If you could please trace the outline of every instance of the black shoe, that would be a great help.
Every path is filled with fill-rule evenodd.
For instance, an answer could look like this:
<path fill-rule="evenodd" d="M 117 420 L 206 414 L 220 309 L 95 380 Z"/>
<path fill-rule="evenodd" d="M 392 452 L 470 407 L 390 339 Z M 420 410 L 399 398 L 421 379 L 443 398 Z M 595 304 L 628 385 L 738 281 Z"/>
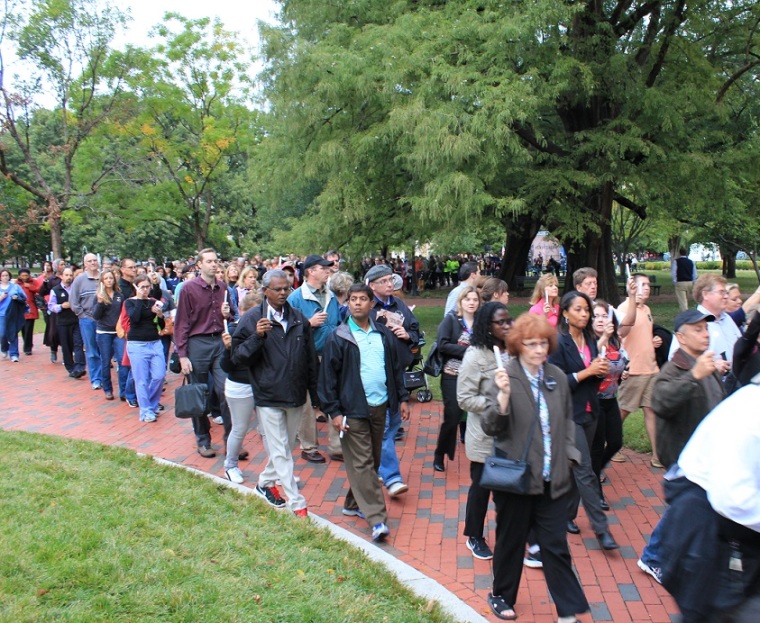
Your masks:
<path fill-rule="evenodd" d="M 139 405 L 138 405 L 137 401 L 127 399 L 126 401 L 129 407 L 134 408 L 138 408 Z"/>
<path fill-rule="evenodd" d="M 325 415 L 321 415 L 316 417 L 316 421 L 320 423 L 324 423 L 327 422 L 327 419 Z"/>
<path fill-rule="evenodd" d="M 318 450 L 308 451 L 301 451 L 301 458 L 311 463 L 317 463 L 319 464 L 327 462 L 325 458 Z"/>
<path fill-rule="evenodd" d="M 237 458 L 241 461 L 247 460 L 249 457 L 249 451 L 245 449 L 241 449 Z"/>
<path fill-rule="evenodd" d="M 122 395 L 119 397 L 120 401 L 125 402 L 127 400 L 126 397 L 127 396 Z"/>
<path fill-rule="evenodd" d="M 438 456 L 434 457 L 433 467 L 435 471 L 440 472 L 445 472 L 445 467 L 443 459 L 443 457 L 439 457 Z"/>
<path fill-rule="evenodd" d="M 568 521 L 567 524 L 566 529 L 568 533 L 573 534 L 580 534 L 580 529 L 575 521 Z"/>
<path fill-rule="evenodd" d="M 596 535 L 600 545 L 604 550 L 614 550 L 619 548 L 619 546 L 609 532 L 605 531 Z"/>
<path fill-rule="evenodd" d="M 159 412 L 164 411 L 165 409 L 164 405 L 163 405 L 159 403 L 156 410 Z"/>
<path fill-rule="evenodd" d="M 603 511 L 607 511 L 611 510 L 609 505 L 606 501 L 604 497 L 603 496 L 600 500 L 600 506 Z"/>
<path fill-rule="evenodd" d="M 402 426 L 397 432 L 394 437 L 394 441 L 400 441 L 404 439 L 406 435 L 406 432 Z"/>
<path fill-rule="evenodd" d="M 24 351 L 24 355 L 29 356 L 33 355 L 32 354 L 32 352 L 30 351 Z"/>

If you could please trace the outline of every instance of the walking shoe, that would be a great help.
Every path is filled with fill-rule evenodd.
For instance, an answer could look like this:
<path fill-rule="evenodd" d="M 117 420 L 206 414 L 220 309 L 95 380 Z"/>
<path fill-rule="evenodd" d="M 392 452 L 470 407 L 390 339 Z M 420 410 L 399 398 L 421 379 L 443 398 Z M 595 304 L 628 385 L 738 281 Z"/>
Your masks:
<path fill-rule="evenodd" d="M 126 397 L 127 396 L 121 395 L 120 394 L 120 398 L 119 396 L 120 401 L 125 402 L 127 400 Z"/>
<path fill-rule="evenodd" d="M 105 399 L 109 401 L 113 401 L 114 399 L 114 394 L 111 392 L 105 392 Z"/>
<path fill-rule="evenodd" d="M 319 464 L 327 462 L 325 458 L 318 450 L 314 450 L 310 451 L 301 451 L 301 458 L 309 462 Z"/>
<path fill-rule="evenodd" d="M 316 417 L 316 421 L 320 423 L 324 423 L 327 422 L 327 417 L 324 415 L 320 415 Z"/>
<path fill-rule="evenodd" d="M 404 439 L 406 435 L 406 432 L 402 426 L 396 433 L 394 437 L 394 441 L 400 441 Z"/>
<path fill-rule="evenodd" d="M 605 511 L 605 512 L 610 510 L 610 507 L 606 500 L 604 496 L 602 496 L 600 500 L 600 506 L 601 510 Z"/>
<path fill-rule="evenodd" d="M 157 406 L 157 411 L 160 412 L 164 411 L 165 410 L 165 406 L 159 403 Z"/>
<path fill-rule="evenodd" d="M 57 363 L 57 353 L 52 352 L 50 356 L 50 360 L 53 364 Z"/>
<path fill-rule="evenodd" d="M 483 538 L 469 537 L 466 541 L 466 546 L 472 553 L 475 558 L 482 560 L 489 560 L 493 558 L 493 553 L 492 551 Z"/>
<path fill-rule="evenodd" d="M 618 451 L 610 460 L 614 462 L 618 462 L 622 463 L 627 461 L 627 457 L 626 456 L 621 453 L 623 452 Z"/>
<path fill-rule="evenodd" d="M 219 425 L 223 424 L 223 419 L 221 416 L 217 416 L 211 418 L 214 423 Z"/>
<path fill-rule="evenodd" d="M 225 474 L 228 479 L 232 482 L 237 484 L 241 484 L 245 481 L 241 470 L 237 467 L 232 467 L 232 468 L 225 470 Z"/>
<path fill-rule="evenodd" d="M 132 400 L 128 399 L 126 401 L 129 407 L 134 408 L 138 408 L 139 405 L 138 404 L 136 400 Z"/>
<path fill-rule="evenodd" d="M 600 545 L 604 550 L 615 550 L 619 548 L 619 546 L 609 532 L 610 531 L 604 531 L 606 532 L 597 533 L 597 538 Z"/>
<path fill-rule="evenodd" d="M 19 362 L 19 357 L 17 356 L 11 356 L 11 362 Z"/>
<path fill-rule="evenodd" d="M 333 461 L 344 462 L 344 455 L 341 453 L 334 453 L 329 455 L 331 460 Z"/>
<path fill-rule="evenodd" d="M 272 486 L 270 487 L 257 485 L 254 489 L 254 493 L 266 500 L 269 505 L 280 510 L 285 507 L 286 503 L 280 494 L 276 486 Z"/>
<path fill-rule="evenodd" d="M 399 481 L 389 486 L 388 491 L 391 498 L 396 497 L 408 491 L 408 487 L 404 482 Z"/>
<path fill-rule="evenodd" d="M 153 423 L 157 421 L 157 419 L 156 415 L 152 413 L 149 413 L 141 420 L 147 423 Z"/>
<path fill-rule="evenodd" d="M 543 568 L 543 564 L 540 551 L 533 553 L 528 552 L 524 559 L 524 566 L 538 569 Z"/>
<path fill-rule="evenodd" d="M 662 572 L 660 567 L 655 567 L 651 566 L 646 563 L 640 558 L 637 562 L 637 566 L 643 571 L 648 574 L 652 577 L 660 584 L 662 584 Z"/>
<path fill-rule="evenodd" d="M 7 359 L 8 357 L 8 352 L 6 351 L 0 351 L 0 355 L 2 358 L 3 359 Z"/>
<path fill-rule="evenodd" d="M 241 449 L 238 455 L 238 460 L 239 460 L 243 461 L 248 459 L 250 455 L 248 450 L 244 449 Z"/>
<path fill-rule="evenodd" d="M 384 541 L 385 539 L 390 533 L 388 526 L 384 523 L 378 523 L 373 527 L 372 532 L 372 540 L 376 542 Z"/>
<path fill-rule="evenodd" d="M 342 510 L 342 514 L 346 516 L 352 516 L 357 517 L 361 519 L 365 519 L 365 515 L 358 509 L 350 509 L 344 507 Z"/>
<path fill-rule="evenodd" d="M 210 445 L 205 445 L 201 446 L 198 446 L 197 450 L 200 455 L 205 458 L 212 458 L 216 456 L 216 452 L 212 449 Z"/>
<path fill-rule="evenodd" d="M 97 382 L 91 384 L 91 386 L 93 390 L 101 390 L 102 388 L 102 387 L 101 383 Z"/>
<path fill-rule="evenodd" d="M 294 515 L 297 517 L 302 518 L 307 518 L 308 516 L 308 510 L 305 508 L 301 509 L 299 509 L 294 511 Z"/>
<path fill-rule="evenodd" d="M 24 353 L 26 356 L 30 356 L 32 355 L 32 351 L 24 351 Z"/>
<path fill-rule="evenodd" d="M 650 461 L 651 466 L 658 469 L 664 469 L 665 467 L 658 459 L 652 458 Z"/>

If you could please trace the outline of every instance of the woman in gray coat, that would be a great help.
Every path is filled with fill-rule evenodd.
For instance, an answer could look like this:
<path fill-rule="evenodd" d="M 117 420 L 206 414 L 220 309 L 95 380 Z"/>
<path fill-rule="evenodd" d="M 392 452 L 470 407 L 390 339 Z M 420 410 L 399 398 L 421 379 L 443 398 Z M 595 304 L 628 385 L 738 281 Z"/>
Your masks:
<path fill-rule="evenodd" d="M 517 616 L 514 610 L 522 569 L 524 548 L 528 533 L 532 529 L 542 553 L 544 571 L 549 591 L 557 608 L 560 623 L 574 623 L 578 614 L 589 610 L 588 603 L 573 570 L 565 532 L 567 503 L 572 484 L 571 462 L 577 463 L 581 456 L 576 448 L 571 396 L 565 375 L 560 369 L 546 362 L 547 355 L 556 348 L 555 331 L 542 315 L 523 314 L 514 322 L 507 339 L 508 352 L 514 356 L 504 369 L 497 370 L 494 382 L 487 387 L 485 408 L 481 416 L 483 431 L 495 438 L 495 447 L 512 459 L 522 458 L 532 428 L 527 458 L 531 471 L 530 492 L 524 495 L 493 491 L 497 515 L 496 538 L 493 566 L 493 589 L 487 600 L 494 614 L 501 619 L 512 620 Z"/>

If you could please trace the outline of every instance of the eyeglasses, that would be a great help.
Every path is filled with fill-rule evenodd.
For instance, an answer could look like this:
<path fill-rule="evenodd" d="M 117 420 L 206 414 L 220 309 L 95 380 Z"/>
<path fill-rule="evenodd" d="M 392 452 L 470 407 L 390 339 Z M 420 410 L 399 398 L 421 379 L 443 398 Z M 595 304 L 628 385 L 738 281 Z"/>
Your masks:
<path fill-rule="evenodd" d="M 529 342 L 522 342 L 522 344 L 526 349 L 531 350 L 539 350 L 548 349 L 549 346 L 549 342 L 545 340 L 541 341 Z"/>
<path fill-rule="evenodd" d="M 511 325 L 511 321 L 506 319 L 500 319 L 496 320 L 492 320 L 491 322 L 500 326 L 507 326 Z"/>
<path fill-rule="evenodd" d="M 276 293 L 281 293 L 288 292 L 292 290 L 292 287 L 287 287 L 275 288 L 267 287 L 266 289 L 272 291 Z"/>
<path fill-rule="evenodd" d="M 384 285 L 388 285 L 393 283 L 393 279 L 392 277 L 388 277 L 388 278 L 379 279 L 374 281 L 375 284 Z"/>
<path fill-rule="evenodd" d="M 711 290 L 707 293 L 717 294 L 721 297 L 728 297 L 730 293 L 726 290 Z"/>

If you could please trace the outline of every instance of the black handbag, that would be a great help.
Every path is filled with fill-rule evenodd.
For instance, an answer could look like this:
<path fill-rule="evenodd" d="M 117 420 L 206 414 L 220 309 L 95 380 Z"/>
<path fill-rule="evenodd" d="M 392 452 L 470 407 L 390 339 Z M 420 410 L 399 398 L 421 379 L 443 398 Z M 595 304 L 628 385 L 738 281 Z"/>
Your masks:
<path fill-rule="evenodd" d="M 169 370 L 173 373 L 178 375 L 181 371 L 181 366 L 180 357 L 175 349 L 170 356 L 169 365 Z"/>
<path fill-rule="evenodd" d="M 182 385 L 175 389 L 175 416 L 178 418 L 191 418 L 202 417 L 209 413 L 209 393 L 207 384 L 197 383 L 189 383 L 186 375 Z"/>
<path fill-rule="evenodd" d="M 429 376 L 438 377 L 442 372 L 444 364 L 443 356 L 438 349 L 437 340 L 432 343 L 423 367 L 423 372 Z"/>
<path fill-rule="evenodd" d="M 530 491 L 531 477 L 531 467 L 527 460 L 537 420 L 539 416 L 537 415 L 532 422 L 523 454 L 521 459 L 508 459 L 504 452 L 495 447 L 494 454 L 486 458 L 480 481 L 480 486 L 487 489 L 505 492 L 520 495 L 528 495 Z M 537 412 L 540 412 L 541 393 L 539 393 Z"/>
<path fill-rule="evenodd" d="M 47 303 L 44 296 L 35 293 L 34 298 L 34 302 L 37 309 L 41 311 L 47 309 Z"/>

